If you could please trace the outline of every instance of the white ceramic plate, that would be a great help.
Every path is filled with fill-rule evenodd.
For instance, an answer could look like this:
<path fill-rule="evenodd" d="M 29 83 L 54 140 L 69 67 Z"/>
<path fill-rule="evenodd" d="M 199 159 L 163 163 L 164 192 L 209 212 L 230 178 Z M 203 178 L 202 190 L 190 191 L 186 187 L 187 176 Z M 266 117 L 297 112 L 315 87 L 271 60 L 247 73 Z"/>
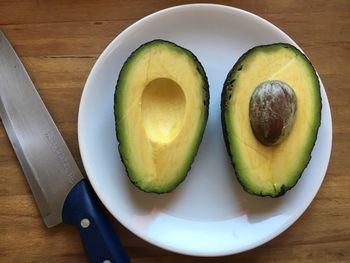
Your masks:
<path fill-rule="evenodd" d="M 132 25 L 114 39 L 101 55 L 91 71 L 85 86 L 80 105 L 78 129 L 81 155 L 88 177 L 99 198 L 114 217 L 135 234 L 147 241 L 162 248 L 189 255 L 214 256 L 238 253 L 258 246 L 272 239 L 285 230 L 300 217 L 316 195 L 325 175 L 330 156 L 332 136 L 332 125 L 329 105 L 323 85 L 321 87 L 323 106 L 322 111 L 322 122 L 315 147 L 312 153 L 312 159 L 297 185 L 284 196 L 276 199 L 256 197 L 244 192 L 236 179 L 225 148 L 222 133 L 220 117 L 220 97 L 223 84 L 228 72 L 239 57 L 253 46 L 278 42 L 285 42 L 297 45 L 293 40 L 275 26 L 263 19 L 245 11 L 225 6 L 206 4 L 196 4 L 175 7 L 161 11 L 146 17 Z M 160 195 L 144 193 L 132 185 L 126 175 L 124 167 L 120 160 L 115 133 L 113 109 L 115 85 L 122 65 L 133 50 L 142 44 L 157 38 L 172 41 L 192 51 L 200 60 L 206 71 L 210 86 L 210 110 L 208 123 L 198 154 L 186 179 L 173 193 Z"/>

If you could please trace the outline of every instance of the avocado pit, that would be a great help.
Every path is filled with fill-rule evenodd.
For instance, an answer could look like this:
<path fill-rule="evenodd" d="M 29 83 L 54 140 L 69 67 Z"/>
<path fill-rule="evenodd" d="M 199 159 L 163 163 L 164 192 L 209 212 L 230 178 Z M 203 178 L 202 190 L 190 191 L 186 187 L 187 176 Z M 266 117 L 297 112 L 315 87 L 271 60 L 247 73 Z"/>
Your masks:
<path fill-rule="evenodd" d="M 249 116 L 251 127 L 256 138 L 263 144 L 267 146 L 270 146 L 278 144 L 286 138 L 292 129 L 294 123 L 297 106 L 297 102 L 295 94 L 292 88 L 286 83 L 279 80 L 270 80 L 262 83 L 257 86 L 252 94 L 249 105 Z"/>

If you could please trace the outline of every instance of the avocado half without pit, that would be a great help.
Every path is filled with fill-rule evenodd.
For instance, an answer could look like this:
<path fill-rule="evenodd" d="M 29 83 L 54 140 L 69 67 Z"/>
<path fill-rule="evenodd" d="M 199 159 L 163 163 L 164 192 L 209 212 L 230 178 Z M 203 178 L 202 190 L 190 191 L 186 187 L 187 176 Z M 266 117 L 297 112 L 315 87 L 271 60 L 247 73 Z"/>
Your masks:
<path fill-rule="evenodd" d="M 203 136 L 208 117 L 209 98 L 208 83 L 204 69 L 196 57 L 190 51 L 171 42 L 163 40 L 155 40 L 144 44 L 134 51 L 125 62 L 120 72 L 116 87 L 114 108 L 116 129 L 120 155 L 130 180 L 139 188 L 146 192 L 163 193 L 171 191 L 184 180 L 193 162 Z"/>
<path fill-rule="evenodd" d="M 241 56 L 229 73 L 224 84 L 221 103 L 222 115 L 222 123 L 226 147 L 231 159 L 238 180 L 246 191 L 254 195 L 277 197 L 282 195 L 296 184 L 310 160 L 312 150 L 316 141 L 318 130 L 321 120 L 321 97 L 318 77 L 312 65 L 305 55 L 292 45 L 282 43 L 254 47 Z"/>

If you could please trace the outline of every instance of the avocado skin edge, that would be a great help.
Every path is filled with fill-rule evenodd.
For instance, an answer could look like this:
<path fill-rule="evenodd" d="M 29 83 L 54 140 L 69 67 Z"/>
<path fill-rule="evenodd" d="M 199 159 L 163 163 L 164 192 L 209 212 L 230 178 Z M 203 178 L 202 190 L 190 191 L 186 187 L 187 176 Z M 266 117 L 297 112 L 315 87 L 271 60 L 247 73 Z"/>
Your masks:
<path fill-rule="evenodd" d="M 227 152 L 230 158 L 230 161 L 234 169 L 236 177 L 238 181 L 242 187 L 247 193 L 257 196 L 264 197 L 268 196 L 274 198 L 282 196 L 288 191 L 292 189 L 297 183 L 301 177 L 304 171 L 308 165 L 311 159 L 311 154 L 316 142 L 321 121 L 322 99 L 320 91 L 320 85 L 319 78 L 314 67 L 311 62 L 306 56 L 306 55 L 293 45 L 286 43 L 274 43 L 272 44 L 262 45 L 256 46 L 250 49 L 243 54 L 237 61 L 227 75 L 224 83 L 223 88 L 221 95 L 221 121 L 224 139 Z M 225 112 L 228 107 L 227 102 L 234 91 L 235 84 L 231 83 L 231 77 L 235 72 L 240 70 L 243 65 L 242 63 L 246 58 L 249 55 L 257 49 L 262 48 L 276 47 L 279 46 L 292 49 L 294 53 L 302 56 L 305 62 L 307 62 L 311 70 L 316 77 L 316 84 L 318 88 L 318 93 L 319 97 L 320 105 L 318 113 L 319 121 L 316 128 L 316 133 L 312 142 L 312 149 L 310 153 L 306 164 L 299 174 L 296 178 L 295 183 L 287 187 L 283 184 L 278 192 L 275 194 L 264 193 L 260 192 L 260 193 L 252 191 L 246 186 L 242 180 L 240 175 L 236 169 L 236 165 L 234 161 L 233 155 L 234 155 L 231 151 L 228 137 L 226 121 L 225 120 Z"/>
<path fill-rule="evenodd" d="M 114 99 L 114 103 L 113 107 L 115 119 L 115 129 L 118 145 L 118 149 L 120 157 L 127 175 L 130 181 L 139 189 L 144 192 L 149 193 L 162 194 L 171 192 L 186 179 L 199 149 L 199 147 L 203 138 L 208 118 L 209 112 L 209 106 L 210 100 L 208 79 L 205 71 L 202 65 L 196 56 L 189 50 L 170 41 L 161 39 L 155 39 L 144 43 L 133 51 L 131 53 L 124 63 L 119 73 L 117 82 L 115 88 Z M 193 157 L 189 161 L 190 164 L 184 176 L 171 187 L 169 189 L 162 191 L 148 191 L 140 187 L 136 181 L 131 177 L 128 171 L 126 161 L 123 156 L 121 150 L 120 139 L 120 135 L 117 126 L 118 118 L 116 112 L 117 90 L 122 75 L 124 71 L 127 67 L 125 67 L 130 60 L 143 48 L 154 43 L 163 43 L 171 45 L 175 47 L 175 48 L 187 53 L 187 55 L 191 56 L 195 63 L 197 71 L 199 72 L 202 77 L 203 81 L 203 85 L 202 89 L 204 100 L 203 102 L 205 106 L 204 117 L 202 120 L 202 126 L 200 135 L 197 142 L 193 147 L 194 151 Z"/>

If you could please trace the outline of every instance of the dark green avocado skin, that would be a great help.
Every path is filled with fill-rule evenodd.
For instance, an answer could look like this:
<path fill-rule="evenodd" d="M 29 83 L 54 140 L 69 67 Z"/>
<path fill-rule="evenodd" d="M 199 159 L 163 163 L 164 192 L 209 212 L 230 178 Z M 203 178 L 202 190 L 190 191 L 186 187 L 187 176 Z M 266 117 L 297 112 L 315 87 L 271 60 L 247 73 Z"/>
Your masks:
<path fill-rule="evenodd" d="M 316 76 L 317 74 L 312 64 L 306 56 L 298 49 L 294 46 L 290 44 L 286 43 L 274 43 L 272 44 L 256 46 L 250 49 L 241 56 L 234 65 L 227 75 L 223 87 L 221 95 L 221 120 L 223 135 L 227 152 L 230 158 L 233 167 L 235 171 L 236 178 L 242 187 L 247 193 L 257 196 L 265 197 L 268 196 L 274 198 L 282 196 L 288 191 L 294 187 L 300 179 L 307 165 L 304 168 L 299 174 L 297 179 L 294 184 L 289 187 L 287 187 L 284 185 L 273 194 L 260 193 L 252 191 L 243 183 L 239 174 L 236 169 L 236 165 L 233 157 L 234 153 L 231 152 L 228 138 L 227 127 L 225 119 L 225 113 L 228 106 L 228 102 L 232 95 L 234 91 L 235 85 L 235 77 L 236 73 L 240 71 L 244 66 L 244 62 L 247 57 L 258 49 L 263 48 L 269 48 L 273 47 L 280 46 L 291 49 L 299 55 L 303 56 Z M 319 112 L 319 119 L 321 120 L 322 103 L 321 102 Z M 317 134 L 311 144 L 315 145 L 317 138 Z M 319 77 L 317 77 L 317 84 L 320 89 Z M 308 164 L 311 159 L 311 153 L 308 160 Z M 321 121 L 320 121 L 317 128 L 319 128 Z M 320 102 L 321 100 L 321 93 L 320 95 Z"/>
<path fill-rule="evenodd" d="M 165 44 L 173 46 L 181 52 L 185 52 L 192 57 L 195 62 L 197 66 L 196 68 L 198 72 L 199 72 L 203 79 L 203 103 L 205 106 L 205 114 L 202 127 L 203 132 L 196 145 L 194 145 L 195 151 L 196 153 L 203 138 L 205 128 L 207 123 L 209 112 L 209 104 L 210 100 L 208 79 L 205 71 L 202 65 L 198 59 L 191 51 L 172 42 L 166 40 L 160 39 L 155 39 L 141 45 L 135 50 L 133 51 L 124 63 L 118 77 L 117 83 L 115 87 L 114 100 L 114 106 L 115 125 L 116 135 L 118 143 L 118 149 L 120 156 L 120 158 L 124 166 L 127 175 L 131 182 L 139 189 L 144 192 L 149 193 L 154 193 L 159 194 L 168 193 L 172 192 L 175 188 L 185 180 L 187 176 L 185 176 L 180 180 L 172 188 L 161 191 L 149 191 L 140 187 L 137 181 L 133 180 L 132 175 L 131 177 L 127 168 L 126 169 L 128 160 L 122 153 L 120 140 L 121 140 L 120 132 L 119 132 L 117 124 L 118 123 L 117 104 L 117 92 L 118 86 L 121 80 L 121 76 L 123 75 L 123 71 L 126 70 L 128 64 L 137 53 L 142 49 L 154 44 Z M 186 174 L 191 170 L 191 166 L 194 160 L 196 155 L 190 160 L 191 163 Z"/>

